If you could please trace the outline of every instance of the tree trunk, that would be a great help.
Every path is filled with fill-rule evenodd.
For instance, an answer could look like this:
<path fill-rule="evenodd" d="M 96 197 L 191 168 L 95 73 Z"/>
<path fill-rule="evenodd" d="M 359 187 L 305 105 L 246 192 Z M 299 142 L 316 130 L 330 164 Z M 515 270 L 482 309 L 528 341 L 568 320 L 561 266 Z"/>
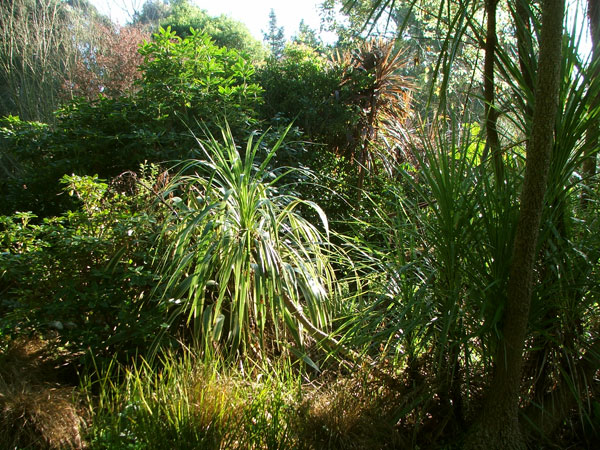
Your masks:
<path fill-rule="evenodd" d="M 504 171 L 499 138 L 497 128 L 498 113 L 495 107 L 495 84 L 494 80 L 496 47 L 497 43 L 496 28 L 496 15 L 498 0 L 486 0 L 487 27 L 485 49 L 484 74 L 484 93 L 485 107 L 486 145 L 484 151 L 483 157 L 484 159 L 490 151 L 498 185 L 503 186 Z"/>
<path fill-rule="evenodd" d="M 494 361 L 494 375 L 487 393 L 482 413 L 468 433 L 465 445 L 466 449 L 526 449 L 518 421 L 520 385 L 524 343 L 528 324 L 536 250 L 553 141 L 555 120 L 557 115 L 564 8 L 564 0 L 543 0 L 542 5 L 542 27 L 540 37 L 539 68 L 531 133 L 527 145 L 526 169 L 519 216 L 514 245 L 504 316 L 503 334 Z"/>
<path fill-rule="evenodd" d="M 598 145 L 598 134 L 596 129 L 598 125 L 595 121 L 591 121 L 589 126 L 590 128 L 587 133 L 586 138 L 588 148 L 592 153 L 587 155 L 587 158 L 584 160 L 582 169 L 588 189 L 592 189 L 592 178 L 596 173 L 596 160 L 597 158 L 595 150 Z M 587 12 L 589 21 L 589 26 L 592 44 L 592 61 L 597 63 L 600 59 L 600 0 L 588 0 L 588 8 Z M 584 190 L 582 198 L 584 208 L 589 203 L 590 195 Z M 597 107 L 600 102 L 598 96 L 592 100 L 592 107 Z M 598 66 L 592 76 L 594 81 L 598 76 Z"/>
<path fill-rule="evenodd" d="M 532 41 L 531 18 L 531 12 L 529 9 L 528 0 L 514 0 L 514 6 L 511 6 L 511 11 L 516 30 L 516 34 L 519 64 L 522 73 L 525 92 L 534 92 L 534 80 L 533 73 L 535 73 L 535 67 L 533 58 L 531 52 L 535 47 Z M 522 99 L 524 112 L 527 118 L 527 123 L 530 123 L 531 117 L 533 113 L 531 104 L 527 97 Z"/>

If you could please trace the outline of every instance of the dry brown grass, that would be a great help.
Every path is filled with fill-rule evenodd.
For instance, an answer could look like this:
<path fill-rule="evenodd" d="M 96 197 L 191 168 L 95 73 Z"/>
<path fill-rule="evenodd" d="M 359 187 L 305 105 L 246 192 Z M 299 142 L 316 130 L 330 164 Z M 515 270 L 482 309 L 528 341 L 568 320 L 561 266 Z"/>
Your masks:
<path fill-rule="evenodd" d="M 305 397 L 301 410 L 301 431 L 308 448 L 321 449 L 410 449 L 409 441 L 401 435 L 396 427 L 395 411 L 399 402 L 397 389 L 393 389 L 381 380 L 367 374 L 360 374 L 347 378 L 338 378 L 330 383 L 325 383 Z"/>
<path fill-rule="evenodd" d="M 84 447 L 81 437 L 80 430 L 85 422 L 76 397 L 76 389 L 72 386 L 65 386 L 59 382 L 57 365 L 62 358 L 50 351 L 50 342 L 35 338 L 17 340 L 11 343 L 8 349 L 0 358 L 0 446 L 4 448 L 79 449 Z"/>

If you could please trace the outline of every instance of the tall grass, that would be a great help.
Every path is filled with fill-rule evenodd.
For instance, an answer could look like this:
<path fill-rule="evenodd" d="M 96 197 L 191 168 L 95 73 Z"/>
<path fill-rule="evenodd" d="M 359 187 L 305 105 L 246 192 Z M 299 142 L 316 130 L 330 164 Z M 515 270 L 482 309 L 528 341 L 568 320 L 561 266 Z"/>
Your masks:
<path fill-rule="evenodd" d="M 395 427 L 394 408 L 400 394 L 365 371 L 349 376 L 337 376 L 309 382 L 286 360 L 279 360 L 268 371 L 254 366 L 233 367 L 227 361 L 214 359 L 207 361 L 188 349 L 183 355 L 165 354 L 159 371 L 145 361 L 127 367 L 114 364 L 91 371 L 84 379 L 81 390 L 88 395 L 89 424 L 85 438 L 90 449 L 152 448 L 157 449 L 261 449 L 276 450 L 301 449 L 314 450 L 408 448 L 406 440 Z"/>
<path fill-rule="evenodd" d="M 98 368 L 85 378 L 83 388 L 89 395 L 90 415 L 93 419 L 87 434 L 91 448 L 220 449 L 278 449 L 297 448 L 289 428 L 294 422 L 294 407 L 298 394 L 299 385 L 289 371 L 281 367 L 271 372 L 254 370 L 244 375 L 217 361 L 203 362 L 187 350 L 183 356 L 168 355 L 162 359 L 158 370 L 143 359 L 129 367 L 111 364 L 104 368 Z"/>
<path fill-rule="evenodd" d="M 59 103 L 59 92 L 65 76 L 72 68 L 77 57 L 78 50 L 72 38 L 81 39 L 83 29 L 76 24 L 74 11 L 60 1 L 46 0 L 29 1 L 17 0 L 3 3 L 0 7 L 0 115 L 16 114 L 25 120 L 53 122 L 53 113 Z"/>

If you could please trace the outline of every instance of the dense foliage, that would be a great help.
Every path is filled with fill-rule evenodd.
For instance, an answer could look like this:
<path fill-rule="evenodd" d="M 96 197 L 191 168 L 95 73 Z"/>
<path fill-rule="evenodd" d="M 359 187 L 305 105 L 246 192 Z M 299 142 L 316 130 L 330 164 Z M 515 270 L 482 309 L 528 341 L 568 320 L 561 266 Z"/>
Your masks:
<path fill-rule="evenodd" d="M 151 248 L 160 218 L 149 206 L 153 193 L 144 187 L 155 182 L 157 174 L 155 168 L 147 168 L 139 180 L 134 173 L 124 174 L 109 184 L 90 176 L 63 176 L 64 194 L 77 198 L 78 207 L 59 216 L 37 221 L 32 213 L 20 213 L 2 217 L 1 247 L 3 251 L 0 263 L 2 302 L 0 306 L 3 317 L 1 334 L 41 332 L 45 333 L 53 329 L 59 329 L 61 343 L 76 352 L 87 349 L 97 357 L 123 351 L 122 357 L 150 345 L 164 320 L 165 309 L 149 298 L 158 279 L 152 270 Z M 131 345 L 132 340 L 136 342 L 135 349 Z"/>
<path fill-rule="evenodd" d="M 289 44 L 283 51 L 280 59 L 271 58 L 258 72 L 257 78 L 264 89 L 264 102 L 260 110 L 263 118 L 275 118 L 288 122 L 292 121 L 304 131 L 308 138 L 316 142 L 325 144 L 330 148 L 335 148 L 338 142 L 345 141 L 347 128 L 358 119 L 358 111 L 347 101 L 349 89 L 342 86 L 342 69 L 331 65 L 327 58 L 309 47 L 296 44 Z"/>
<path fill-rule="evenodd" d="M 140 46 L 140 52 L 144 57 L 144 61 L 140 68 L 144 74 L 140 83 L 140 99 L 156 113 L 156 118 L 169 120 L 167 126 L 182 128 L 177 122 L 193 126 L 194 121 L 204 122 L 214 132 L 216 126 L 224 126 L 226 120 L 235 131 L 240 130 L 242 126 L 253 127 L 254 109 L 260 101 L 262 89 L 251 80 L 254 73 L 253 65 L 235 50 L 215 45 L 207 34 L 191 29 L 190 34 L 183 39 L 169 28 L 165 29 L 161 28 L 152 41 Z"/>
<path fill-rule="evenodd" d="M 600 362 L 600 196 L 596 166 L 600 139 L 598 57 L 581 55 L 579 20 L 562 20 L 561 1 L 494 3 L 430 1 L 407 4 L 388 0 L 343 2 L 346 22 L 332 14 L 338 1 L 325 1 L 325 22 L 339 32 L 340 42 L 328 49 L 304 23 L 294 43 L 284 43 L 273 11 L 268 34 L 272 55 L 264 61 L 243 30 L 227 18 L 212 18 L 185 0 L 146 3 L 133 20 L 156 31 L 133 52 L 140 30 L 108 28 L 77 46 L 65 71 L 38 66 L 37 54 L 25 45 L 19 58 L 30 57 L 36 73 L 53 73 L 43 105 L 54 113 L 37 113 L 15 85 L 34 81 L 34 72 L 9 72 L 17 63 L 6 58 L 14 42 L 1 33 L 0 89 L 13 94 L 0 108 L 0 292 L 0 440 L 14 447 L 167 448 L 523 448 L 527 445 L 596 448 L 600 438 L 600 401 L 597 390 Z M 26 28 L 40 25 L 39 17 L 22 13 L 34 6 L 55 7 L 62 26 L 77 16 L 104 23 L 81 4 L 71 12 L 61 2 L 20 0 L 12 10 L 3 4 L 0 19 Z M 63 35 L 50 28 L 40 35 L 49 43 Z M 124 38 L 113 56 L 105 50 L 119 36 Z M 380 32 L 389 39 L 369 37 Z"/>
<path fill-rule="evenodd" d="M 227 121 L 238 136 L 248 134 L 255 123 L 262 90 L 252 79 L 254 68 L 237 51 L 215 46 L 207 35 L 194 32 L 182 40 L 169 30 L 161 29 L 152 41 L 141 46 L 139 50 L 144 59 L 140 67 L 142 75 L 136 90 L 118 98 L 99 97 L 91 101 L 78 98 L 55 112 L 55 124 L 51 127 L 36 123 L 20 121 L 16 116 L 0 119 L 0 139 L 3 144 L 3 166 L 8 175 L 4 182 L 6 196 L 0 211 L 6 214 L 16 211 L 28 210 L 43 216 L 58 213 L 70 204 L 64 197 L 56 197 L 60 192 L 59 180 L 64 174 L 97 175 L 103 178 L 116 176 L 145 162 L 163 162 L 188 156 L 195 143 L 193 132 L 201 135 L 207 130 L 214 133 Z"/>

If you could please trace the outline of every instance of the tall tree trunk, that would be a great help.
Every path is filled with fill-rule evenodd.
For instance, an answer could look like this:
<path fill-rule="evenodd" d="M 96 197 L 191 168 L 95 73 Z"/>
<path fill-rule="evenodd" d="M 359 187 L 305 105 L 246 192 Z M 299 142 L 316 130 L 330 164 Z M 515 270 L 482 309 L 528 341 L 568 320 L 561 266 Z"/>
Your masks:
<path fill-rule="evenodd" d="M 487 393 L 482 413 L 467 435 L 465 448 L 470 449 L 526 449 L 518 421 L 520 384 L 523 361 L 523 349 L 528 324 L 537 241 L 540 225 L 554 134 L 554 128 L 558 104 L 561 52 L 564 11 L 564 0 L 542 0 L 542 25 L 540 40 L 539 68 L 531 132 L 527 145 L 526 169 L 519 216 L 514 245 L 507 295 L 507 301 L 503 318 L 503 333 L 494 362 L 494 375 Z"/>
<path fill-rule="evenodd" d="M 494 80 L 496 48 L 497 44 L 496 27 L 496 15 L 498 0 L 486 0 L 487 27 L 485 49 L 484 72 L 484 90 L 486 129 L 486 144 L 483 157 L 485 158 L 490 151 L 498 185 L 503 186 L 504 171 L 499 138 L 497 128 L 498 113 L 495 107 L 495 84 Z"/>
<path fill-rule="evenodd" d="M 531 18 L 531 12 L 529 8 L 528 0 L 514 0 L 514 4 L 510 7 L 516 30 L 516 34 L 519 64 L 522 75 L 525 92 L 533 92 L 535 87 L 534 82 L 535 64 L 531 53 L 534 48 L 532 39 Z M 532 106 L 527 97 L 522 99 L 523 103 L 523 108 L 527 118 L 529 124 L 533 113 Z"/>
<path fill-rule="evenodd" d="M 589 21 L 589 26 L 592 44 L 592 56 L 593 62 L 597 64 L 600 59 L 600 0 L 588 0 L 588 8 L 587 12 Z M 583 163 L 583 174 L 586 179 L 588 188 L 591 188 L 591 179 L 596 173 L 596 161 L 597 157 L 595 151 L 600 143 L 598 141 L 596 128 L 599 126 L 595 121 L 590 121 L 589 128 L 586 137 L 587 148 L 593 153 L 587 156 Z M 589 200 L 589 196 L 585 190 L 582 198 L 583 202 L 583 206 L 586 206 Z M 592 101 L 592 107 L 597 107 L 600 102 L 600 98 L 597 96 Z M 599 77 L 597 65 L 596 71 L 592 76 L 592 82 Z"/>

